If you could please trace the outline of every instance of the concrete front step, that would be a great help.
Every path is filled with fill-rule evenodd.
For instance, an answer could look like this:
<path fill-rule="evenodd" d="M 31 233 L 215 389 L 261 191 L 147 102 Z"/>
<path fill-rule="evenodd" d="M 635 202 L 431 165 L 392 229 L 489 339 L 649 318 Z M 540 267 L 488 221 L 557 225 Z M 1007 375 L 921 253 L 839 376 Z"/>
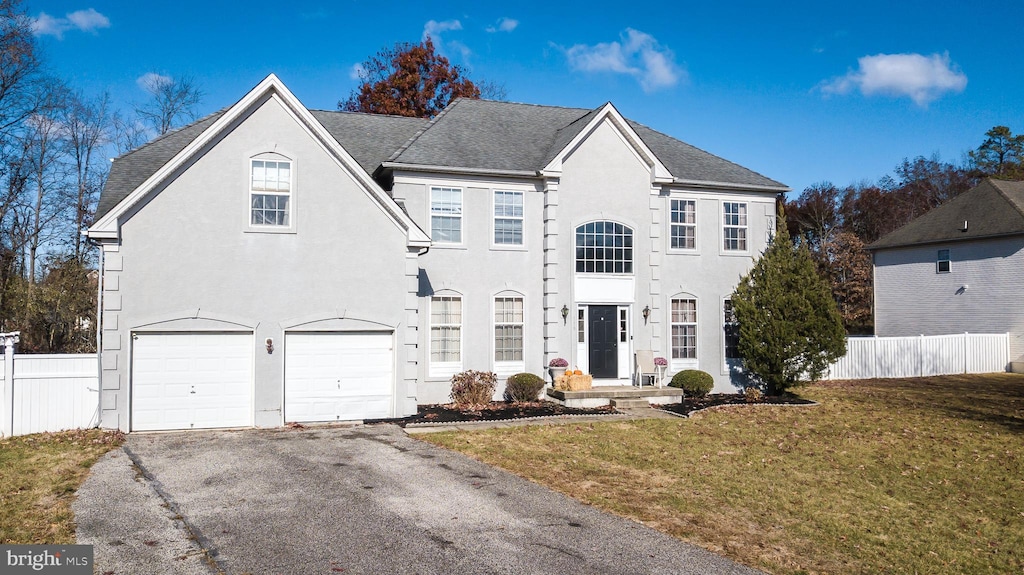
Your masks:
<path fill-rule="evenodd" d="M 610 405 L 617 408 L 631 409 L 632 408 L 650 408 L 650 403 L 647 399 L 639 398 L 612 398 L 610 401 Z"/>
<path fill-rule="evenodd" d="M 662 404 L 682 402 L 683 396 L 682 389 L 667 387 L 663 388 L 651 387 L 623 386 L 597 386 L 589 390 L 575 391 L 556 390 L 550 387 L 546 389 L 546 396 L 551 400 L 569 407 L 588 408 L 611 405 L 612 400 L 642 400 L 648 403 Z M 618 407 L 624 407 L 621 403 L 617 403 Z"/>

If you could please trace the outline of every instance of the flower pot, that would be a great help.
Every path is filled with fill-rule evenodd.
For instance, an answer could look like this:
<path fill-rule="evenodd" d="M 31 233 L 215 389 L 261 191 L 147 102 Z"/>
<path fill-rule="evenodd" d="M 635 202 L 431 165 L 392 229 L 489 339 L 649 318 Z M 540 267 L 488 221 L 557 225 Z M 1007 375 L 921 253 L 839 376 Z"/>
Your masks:
<path fill-rule="evenodd" d="M 558 377 L 562 376 L 566 371 L 568 367 L 549 367 L 549 371 L 552 379 L 552 385 L 556 381 Z"/>

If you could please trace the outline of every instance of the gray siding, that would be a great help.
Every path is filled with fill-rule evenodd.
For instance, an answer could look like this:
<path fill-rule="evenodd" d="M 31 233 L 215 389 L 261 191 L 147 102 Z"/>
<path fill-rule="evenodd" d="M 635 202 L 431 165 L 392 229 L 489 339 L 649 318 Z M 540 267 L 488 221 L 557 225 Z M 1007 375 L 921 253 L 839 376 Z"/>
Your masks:
<path fill-rule="evenodd" d="M 1024 355 L 1024 236 L 879 250 L 874 255 L 875 293 L 875 331 L 878 336 L 907 336 L 961 333 L 1010 333 L 1010 360 L 1019 361 Z M 950 249 L 951 269 L 949 273 L 937 273 L 936 262 L 939 249 Z"/>
<path fill-rule="evenodd" d="M 405 350 L 415 346 L 415 335 L 409 336 L 406 327 L 417 323 L 414 295 L 417 266 L 406 248 L 406 236 L 365 192 L 275 99 L 269 99 L 121 221 L 121 245 L 108 244 L 104 272 L 103 367 L 103 426 L 128 428 L 131 333 L 135 331 L 254 331 L 254 423 L 258 426 L 282 426 L 285 330 L 313 330 L 394 331 L 396 342 L 396 416 L 416 411 L 415 367 Z M 286 233 L 262 233 L 249 230 L 249 158 L 265 152 L 276 152 L 293 160 L 293 231 Z M 272 337 L 276 352 L 267 354 L 264 341 Z"/>

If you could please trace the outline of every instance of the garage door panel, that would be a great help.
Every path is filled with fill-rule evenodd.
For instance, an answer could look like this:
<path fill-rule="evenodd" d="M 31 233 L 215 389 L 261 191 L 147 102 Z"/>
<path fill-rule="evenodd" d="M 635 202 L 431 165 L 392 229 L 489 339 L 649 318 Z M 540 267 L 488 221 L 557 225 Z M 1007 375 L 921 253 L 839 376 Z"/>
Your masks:
<path fill-rule="evenodd" d="M 339 421 L 389 417 L 392 413 L 394 378 L 392 333 L 290 333 L 286 337 L 285 420 L 298 422 Z"/>
<path fill-rule="evenodd" d="M 159 430 L 250 426 L 252 419 L 252 369 L 253 347 L 251 333 L 218 333 L 187 332 L 183 333 L 149 334 L 134 334 L 132 349 L 132 430 Z"/>

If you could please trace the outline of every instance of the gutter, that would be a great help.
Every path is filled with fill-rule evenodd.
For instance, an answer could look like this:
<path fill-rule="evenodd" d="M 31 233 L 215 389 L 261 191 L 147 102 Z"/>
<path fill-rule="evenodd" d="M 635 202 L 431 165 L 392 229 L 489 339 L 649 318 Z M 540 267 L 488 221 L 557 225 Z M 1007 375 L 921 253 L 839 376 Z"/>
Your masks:
<path fill-rule="evenodd" d="M 475 168 L 454 167 L 434 165 L 409 164 L 394 162 L 385 162 L 375 171 L 375 175 L 379 169 L 397 169 L 418 172 L 436 172 L 451 173 L 473 175 L 493 175 L 519 177 L 535 178 L 540 175 L 538 171 L 534 170 L 514 170 Z"/>

